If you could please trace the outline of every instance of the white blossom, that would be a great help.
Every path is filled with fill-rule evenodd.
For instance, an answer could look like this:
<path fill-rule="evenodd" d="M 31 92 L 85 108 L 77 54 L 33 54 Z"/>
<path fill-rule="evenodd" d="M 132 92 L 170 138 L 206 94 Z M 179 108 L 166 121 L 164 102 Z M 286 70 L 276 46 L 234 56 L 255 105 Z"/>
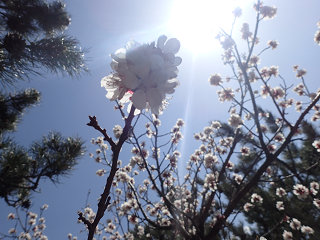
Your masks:
<path fill-rule="evenodd" d="M 242 126 L 244 122 L 239 115 L 235 114 L 231 114 L 230 118 L 228 120 L 229 125 L 230 125 L 234 127 L 238 128 Z"/>
<path fill-rule="evenodd" d="M 294 230 L 299 230 L 301 227 L 301 223 L 298 219 L 294 218 L 293 218 L 289 225 L 290 225 L 290 227 Z"/>
<path fill-rule="evenodd" d="M 251 196 L 251 202 L 254 203 L 262 203 L 263 202 L 263 198 L 259 195 L 255 193 L 254 192 Z"/>
<path fill-rule="evenodd" d="M 179 86 L 179 81 L 176 79 L 178 71 L 177 66 L 181 64 L 182 58 L 174 56 L 180 50 L 180 43 L 176 38 L 168 39 L 163 35 L 158 38 L 157 45 L 153 42 L 149 44 L 143 43 L 139 43 L 133 40 L 129 41 L 125 48 L 118 49 L 115 54 L 110 55 L 113 60 L 110 65 L 114 72 L 105 77 L 101 81 L 101 86 L 105 88 L 108 92 L 106 97 L 113 101 L 117 99 L 122 103 L 130 102 L 139 110 L 146 109 L 151 110 L 153 114 L 158 115 L 162 113 L 164 103 L 166 99 L 166 94 L 170 94 L 174 93 L 176 87 Z"/>
<path fill-rule="evenodd" d="M 309 189 L 304 186 L 301 184 L 296 184 L 295 186 L 294 184 L 294 188 L 293 192 L 299 199 L 303 199 L 307 197 L 309 193 Z"/>
<path fill-rule="evenodd" d="M 280 210 L 284 210 L 284 205 L 283 201 L 277 201 L 276 206 L 277 209 Z"/>
<path fill-rule="evenodd" d="M 289 231 L 284 230 L 283 235 L 282 235 L 284 240 L 292 240 L 293 239 L 292 232 L 287 232 Z"/>
<path fill-rule="evenodd" d="M 222 79 L 220 74 L 214 73 L 216 74 L 212 74 L 208 80 L 211 85 L 213 86 L 217 86 L 221 84 L 222 83 Z"/>
<path fill-rule="evenodd" d="M 310 227 L 308 226 L 302 226 L 301 228 L 301 232 L 305 234 L 314 234 L 314 230 Z"/>

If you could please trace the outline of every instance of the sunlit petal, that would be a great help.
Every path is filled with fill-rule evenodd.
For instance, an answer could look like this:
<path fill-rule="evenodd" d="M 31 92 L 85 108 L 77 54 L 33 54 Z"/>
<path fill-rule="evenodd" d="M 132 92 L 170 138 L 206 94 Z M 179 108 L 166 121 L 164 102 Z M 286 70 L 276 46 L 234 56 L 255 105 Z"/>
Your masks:
<path fill-rule="evenodd" d="M 131 100 L 133 104 L 136 108 L 141 110 L 145 108 L 146 106 L 146 99 L 147 101 L 146 93 L 142 90 L 140 89 L 135 92 L 134 93 L 131 98 Z"/>
<path fill-rule="evenodd" d="M 177 66 L 181 64 L 182 60 L 182 58 L 180 57 L 175 57 L 174 67 L 175 66 Z"/>
<path fill-rule="evenodd" d="M 112 54 L 109 55 L 116 61 L 119 62 L 125 62 L 126 60 L 126 49 L 122 48 L 118 50 L 117 50 L 115 54 L 112 53 Z"/>
<path fill-rule="evenodd" d="M 126 88 L 130 89 L 134 89 L 139 86 L 139 81 L 138 79 L 132 72 L 128 71 L 119 71 L 119 72 L 123 78 L 123 83 Z"/>
<path fill-rule="evenodd" d="M 158 89 L 154 88 L 149 88 L 146 92 L 146 96 L 147 100 L 150 105 L 151 108 L 157 108 L 161 106 L 162 104 L 162 95 L 159 91 Z"/>
<path fill-rule="evenodd" d="M 178 52 L 180 48 L 180 42 L 179 40 L 175 38 L 170 38 L 172 39 L 169 39 L 166 43 L 163 48 L 163 51 L 165 54 L 170 52 L 174 54 L 178 53 Z"/>
<path fill-rule="evenodd" d="M 163 49 L 165 41 L 167 40 L 167 37 L 165 35 L 161 35 L 158 39 L 157 43 L 157 47 L 161 49 Z"/>
<path fill-rule="evenodd" d="M 156 54 L 152 54 L 150 57 L 151 64 L 151 68 L 154 69 L 158 69 L 162 68 L 164 64 L 164 60 L 160 55 Z"/>

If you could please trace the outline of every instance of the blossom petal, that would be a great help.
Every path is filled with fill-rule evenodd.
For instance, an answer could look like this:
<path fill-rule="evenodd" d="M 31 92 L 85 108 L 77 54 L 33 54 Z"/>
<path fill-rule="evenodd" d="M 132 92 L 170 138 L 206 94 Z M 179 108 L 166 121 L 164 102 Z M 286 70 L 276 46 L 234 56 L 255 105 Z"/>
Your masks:
<path fill-rule="evenodd" d="M 132 39 L 131 40 L 127 42 L 126 47 L 126 49 L 128 49 L 132 48 L 136 46 L 139 46 L 141 44 L 136 41 Z"/>
<path fill-rule="evenodd" d="M 129 114 L 131 111 L 132 106 L 133 106 L 132 102 L 131 102 L 128 104 L 127 111 Z M 134 112 L 134 115 L 137 115 L 141 113 L 141 110 L 140 110 L 136 108 Z"/>
<path fill-rule="evenodd" d="M 112 69 L 112 70 L 117 71 L 118 66 L 118 62 L 114 61 L 113 60 L 110 64 L 110 65 Z"/>
<path fill-rule="evenodd" d="M 137 109 L 141 110 L 145 108 L 146 106 L 146 94 L 143 90 L 139 89 L 136 91 L 135 91 L 131 98 L 131 100 L 133 104 Z"/>
<path fill-rule="evenodd" d="M 175 82 L 167 82 L 164 84 L 158 87 L 159 90 L 165 94 L 171 94 L 175 92 L 174 88 L 175 88 L 179 85 L 179 81 Z"/>
<path fill-rule="evenodd" d="M 157 43 L 157 47 L 161 49 L 163 49 L 165 41 L 167 40 L 167 37 L 165 35 L 161 35 L 158 39 Z"/>
<path fill-rule="evenodd" d="M 170 52 L 165 55 L 166 65 L 172 65 L 170 66 L 174 65 L 175 61 L 175 55 L 171 52 Z"/>
<path fill-rule="evenodd" d="M 175 38 L 170 38 L 172 39 L 169 39 L 166 43 L 163 48 L 163 52 L 166 54 L 170 52 L 174 54 L 178 53 L 178 52 L 180 48 L 180 42 L 179 40 Z"/>
<path fill-rule="evenodd" d="M 132 72 L 128 71 L 119 71 L 119 72 L 123 78 L 122 80 L 125 87 L 132 90 L 139 86 L 139 81 L 137 77 L 138 76 L 135 76 Z"/>
<path fill-rule="evenodd" d="M 137 78 L 145 79 L 149 75 L 150 69 L 150 63 L 148 62 L 145 63 L 133 65 L 129 65 L 127 66 L 129 71 L 133 74 L 137 76 L 139 77 Z"/>
<path fill-rule="evenodd" d="M 155 114 L 159 114 L 159 109 L 161 105 L 162 107 L 162 99 L 163 101 L 162 95 L 158 89 L 156 88 L 149 88 L 146 92 L 146 97 L 149 104 L 153 113 Z"/>
<path fill-rule="evenodd" d="M 181 64 L 182 60 L 182 58 L 180 57 L 175 57 L 174 67 L 175 66 L 177 66 Z"/>
<path fill-rule="evenodd" d="M 166 71 L 168 79 L 172 79 L 177 77 L 179 75 L 177 75 L 179 71 L 178 71 L 177 67 L 171 67 L 167 69 L 166 70 Z"/>
<path fill-rule="evenodd" d="M 117 50 L 115 54 L 112 53 L 112 54 L 109 55 L 116 61 L 119 62 L 126 62 L 126 49 L 122 48 L 118 50 Z"/>
<path fill-rule="evenodd" d="M 108 91 L 106 95 L 107 98 L 111 100 L 109 101 L 113 101 L 117 99 L 119 95 L 120 92 L 119 89 L 114 90 L 116 91 Z"/>
<path fill-rule="evenodd" d="M 151 68 L 154 69 L 158 69 L 162 68 L 164 64 L 164 60 L 160 55 L 156 54 L 152 54 L 150 57 L 151 64 Z"/>
<path fill-rule="evenodd" d="M 101 87 L 103 87 L 108 88 L 110 86 L 108 84 L 111 79 L 110 80 L 110 75 L 103 77 L 101 81 Z M 111 88 L 115 88 L 113 85 Z"/>
<path fill-rule="evenodd" d="M 132 96 L 132 92 L 130 91 L 126 91 L 120 100 L 120 97 L 119 99 L 121 104 L 123 104 L 129 102 Z"/>
<path fill-rule="evenodd" d="M 162 84 L 166 82 L 168 78 L 167 75 L 168 75 L 166 71 L 162 69 L 156 69 L 150 73 L 149 80 L 147 84 L 144 85 L 147 87 L 156 87 L 160 84 Z"/>
<path fill-rule="evenodd" d="M 119 88 L 113 91 L 111 90 L 110 92 L 110 89 L 106 95 L 107 98 L 111 100 L 109 101 L 113 101 L 117 99 L 120 100 L 121 100 L 125 94 L 127 90 L 124 88 Z"/>

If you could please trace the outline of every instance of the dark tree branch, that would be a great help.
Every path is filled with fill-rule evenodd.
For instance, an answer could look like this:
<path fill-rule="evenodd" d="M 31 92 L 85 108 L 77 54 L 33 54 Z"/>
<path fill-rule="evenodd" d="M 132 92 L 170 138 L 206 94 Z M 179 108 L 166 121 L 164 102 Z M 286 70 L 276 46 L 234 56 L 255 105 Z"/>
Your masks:
<path fill-rule="evenodd" d="M 84 218 L 82 213 L 79 213 L 79 219 L 83 221 L 85 225 L 89 228 L 88 240 L 92 240 L 93 239 L 96 228 L 104 214 L 107 208 L 110 204 L 111 197 L 109 196 L 112 185 L 113 180 L 116 173 L 118 169 L 117 166 L 119 155 L 122 146 L 127 139 L 131 128 L 131 123 L 134 117 L 135 106 L 132 106 L 130 112 L 128 116 L 125 120 L 125 126 L 119 140 L 117 144 L 110 138 L 106 132 L 106 129 L 102 129 L 99 125 L 97 120 L 95 116 L 93 117 L 89 116 L 90 121 L 87 125 L 93 127 L 104 135 L 104 140 L 108 141 L 111 146 L 111 149 L 113 153 L 111 170 L 109 175 L 103 192 L 100 200 L 98 204 L 98 210 L 95 218 L 93 223 L 91 223 Z"/>

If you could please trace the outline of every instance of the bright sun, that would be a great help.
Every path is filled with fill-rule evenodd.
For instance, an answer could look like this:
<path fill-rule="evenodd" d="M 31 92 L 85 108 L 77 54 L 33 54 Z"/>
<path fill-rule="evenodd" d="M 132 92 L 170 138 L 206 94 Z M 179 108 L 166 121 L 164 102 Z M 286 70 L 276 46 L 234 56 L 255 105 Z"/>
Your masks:
<path fill-rule="evenodd" d="M 232 12 L 237 6 L 243 7 L 245 3 L 248 3 L 248 0 L 176 0 L 173 5 L 171 17 L 168 26 L 169 30 L 189 49 L 194 52 L 202 52 L 214 49 L 218 47 L 219 43 L 215 38 L 219 30 L 219 26 L 225 29 L 230 29 L 232 23 L 234 19 Z"/>

